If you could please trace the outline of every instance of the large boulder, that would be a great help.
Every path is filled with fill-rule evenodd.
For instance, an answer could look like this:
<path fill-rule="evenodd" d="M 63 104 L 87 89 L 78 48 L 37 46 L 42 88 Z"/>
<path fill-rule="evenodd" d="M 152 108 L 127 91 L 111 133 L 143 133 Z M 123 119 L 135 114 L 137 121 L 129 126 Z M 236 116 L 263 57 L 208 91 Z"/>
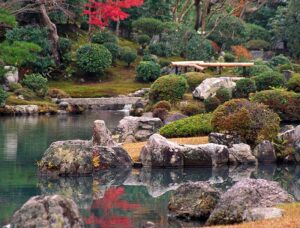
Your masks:
<path fill-rule="evenodd" d="M 164 123 L 165 125 L 178 120 L 183 119 L 189 117 L 180 113 L 173 113 L 169 115 L 164 119 Z"/>
<path fill-rule="evenodd" d="M 232 148 L 233 144 L 237 144 L 242 143 L 241 137 L 237 136 L 236 136 L 220 133 L 213 132 L 209 134 L 209 143 L 219 144 L 220 145 L 224 145 Z"/>
<path fill-rule="evenodd" d="M 54 195 L 52 196 L 36 196 L 31 198 L 14 214 L 11 222 L 11 226 L 15 228 L 28 227 L 65 227 L 80 228 L 85 226 L 82 220 L 77 206 L 73 200 L 64 197 L 59 195 Z"/>
<path fill-rule="evenodd" d="M 150 136 L 158 132 L 159 130 L 163 125 L 162 121 L 158 118 L 136 117 L 129 116 L 124 118 L 120 121 L 120 122 L 116 130 L 119 134 L 119 138 L 120 142 L 135 142 L 144 141 L 148 140 Z"/>
<path fill-rule="evenodd" d="M 220 191 L 213 187 L 207 182 L 190 182 L 179 187 L 174 193 L 171 198 L 169 202 L 169 206 L 168 207 L 170 212 L 174 215 L 179 218 L 192 219 L 207 219 L 212 211 L 213 211 L 219 200 L 220 196 Z"/>
<path fill-rule="evenodd" d="M 243 216 L 245 211 L 252 208 L 263 207 L 272 207 L 284 203 L 290 203 L 294 201 L 294 198 L 281 188 L 277 182 L 269 181 L 261 179 L 248 179 L 248 178 L 238 182 L 225 193 L 221 196 L 220 200 L 207 221 L 207 225 L 212 225 L 231 224 L 243 222 L 244 218 Z"/>
<path fill-rule="evenodd" d="M 148 167 L 171 167 L 194 166 L 217 166 L 227 164 L 229 157 L 228 152 L 228 148 L 225 146 L 214 144 L 192 145 L 180 145 L 176 143 L 170 141 L 158 134 L 153 134 L 150 138 L 146 145 L 142 149 L 140 157 L 143 166 Z"/>
<path fill-rule="evenodd" d="M 104 121 L 102 120 L 96 120 L 95 122 L 94 120 L 93 133 L 93 138 L 92 136 L 93 145 L 102 146 L 104 146 L 111 147 L 119 145 L 113 140 L 112 135 L 110 131 L 106 126 Z"/>
<path fill-rule="evenodd" d="M 255 147 L 253 153 L 256 158 L 257 158 L 260 163 L 275 163 L 277 160 L 275 149 L 273 145 L 270 141 L 266 140 L 264 140 Z"/>
<path fill-rule="evenodd" d="M 238 144 L 234 144 L 230 149 L 229 147 L 229 155 L 230 163 L 235 164 L 255 164 L 257 163 L 257 159 L 252 155 L 252 151 L 250 146 L 246 144 L 242 143 Z"/>
<path fill-rule="evenodd" d="M 227 88 L 232 90 L 236 85 L 236 81 L 237 81 L 243 78 L 240 77 L 221 77 L 217 78 L 210 78 L 206 79 L 194 90 L 193 95 L 194 98 L 202 99 L 206 99 L 211 96 L 215 96 L 217 90 L 222 87 Z"/>

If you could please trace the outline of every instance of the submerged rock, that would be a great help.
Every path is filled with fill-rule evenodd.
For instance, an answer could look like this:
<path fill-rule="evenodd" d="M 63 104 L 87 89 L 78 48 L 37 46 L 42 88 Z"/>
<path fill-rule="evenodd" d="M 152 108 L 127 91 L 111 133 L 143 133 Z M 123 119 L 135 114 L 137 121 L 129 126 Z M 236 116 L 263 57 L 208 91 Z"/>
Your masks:
<path fill-rule="evenodd" d="M 77 206 L 73 200 L 64 197 L 59 195 L 54 195 L 52 196 L 36 196 L 29 199 L 13 216 L 11 224 L 12 227 L 67 227 L 78 228 L 85 227 L 82 220 Z"/>
<path fill-rule="evenodd" d="M 215 188 L 206 182 L 193 182 L 182 185 L 174 192 L 169 202 L 169 211 L 177 217 L 181 218 L 190 219 L 207 219 L 217 204 L 219 200 L 220 196 L 220 192 Z"/>
<path fill-rule="evenodd" d="M 274 208 L 270 207 L 272 208 L 253 208 L 245 211 L 243 216 L 243 220 L 249 222 L 253 221 L 270 219 L 281 218 L 283 215 L 283 210 L 278 208 Z"/>
<path fill-rule="evenodd" d="M 244 218 L 243 216 L 245 211 L 253 208 L 262 207 L 272 207 L 284 203 L 290 203 L 294 201 L 294 198 L 281 188 L 277 182 L 269 181 L 261 179 L 248 179 L 248 178 L 238 182 L 225 193 L 221 197 L 219 202 L 211 214 L 207 222 L 207 225 L 214 225 L 231 224 L 243 222 Z"/>

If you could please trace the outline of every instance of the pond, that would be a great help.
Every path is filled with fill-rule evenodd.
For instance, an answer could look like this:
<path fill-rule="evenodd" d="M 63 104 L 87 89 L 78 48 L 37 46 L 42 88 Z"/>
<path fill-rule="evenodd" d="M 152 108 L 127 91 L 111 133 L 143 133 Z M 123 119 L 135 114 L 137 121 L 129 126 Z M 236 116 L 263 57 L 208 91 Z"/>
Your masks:
<path fill-rule="evenodd" d="M 159 227 L 180 227 L 179 222 L 168 218 L 168 201 L 172 191 L 181 184 L 190 181 L 208 181 L 220 188 L 226 189 L 239 180 L 245 177 L 260 178 L 277 181 L 300 201 L 300 166 L 278 166 L 274 165 L 254 167 L 239 167 L 180 169 L 176 170 L 168 169 L 156 169 L 152 170 L 146 169 L 118 170 L 108 171 L 99 173 L 92 177 L 48 179 L 41 179 L 36 176 L 36 161 L 40 159 L 43 153 L 53 141 L 71 139 L 90 139 L 92 132 L 91 128 L 94 120 L 103 119 L 112 131 L 124 116 L 125 112 L 117 112 L 104 111 L 87 113 L 76 116 L 51 116 L 29 117 L 0 117 L 0 225 L 7 224 L 14 212 L 32 196 L 43 194 L 62 194 L 74 199 L 78 205 L 87 227 L 139 227 L 147 221 L 152 221 Z"/>

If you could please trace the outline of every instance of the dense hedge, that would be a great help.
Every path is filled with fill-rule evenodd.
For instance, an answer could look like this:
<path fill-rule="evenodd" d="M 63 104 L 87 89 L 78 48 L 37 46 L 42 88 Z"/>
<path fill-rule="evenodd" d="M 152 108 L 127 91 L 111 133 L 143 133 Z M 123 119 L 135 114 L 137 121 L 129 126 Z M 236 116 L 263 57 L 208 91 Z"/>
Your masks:
<path fill-rule="evenodd" d="M 234 92 L 234 96 L 237 98 L 248 98 L 250 93 L 254 93 L 256 90 L 256 85 L 254 80 L 248 78 L 244 78 L 236 82 L 236 86 Z"/>
<path fill-rule="evenodd" d="M 175 121 L 166 125 L 162 128 L 160 130 L 160 134 L 164 136 L 169 138 L 176 137 L 186 137 L 201 136 L 206 135 L 212 132 L 211 121 L 211 117 L 213 117 L 209 114 L 202 114 L 198 115 Z"/>
<path fill-rule="evenodd" d="M 215 131 L 219 132 L 223 132 L 235 135 L 241 136 L 244 141 L 249 144 L 253 145 L 265 139 L 270 140 L 274 139 L 277 135 L 279 130 L 280 119 L 278 115 L 271 110 L 265 105 L 254 102 L 251 102 L 245 99 L 236 99 L 229 101 L 220 106 L 214 111 L 212 121 L 212 125 Z"/>
<path fill-rule="evenodd" d="M 48 82 L 47 78 L 46 78 L 39 74 L 29 74 L 31 75 L 26 75 L 24 79 L 23 79 L 21 83 L 25 86 L 33 91 L 38 95 L 40 96 L 44 96 L 47 92 L 48 88 L 47 82 Z"/>
<path fill-rule="evenodd" d="M 196 72 L 188 72 L 183 75 L 187 80 L 188 86 L 189 84 L 189 89 L 190 91 L 194 91 L 196 87 L 197 87 L 206 79 L 212 76 L 208 75 L 206 75 L 202 73 Z"/>
<path fill-rule="evenodd" d="M 262 103 L 266 105 L 274 111 L 280 116 L 282 120 L 287 121 L 299 121 L 300 119 L 300 94 L 290 91 L 286 91 L 282 89 L 276 89 L 274 90 L 268 90 L 259 92 L 255 94 L 251 97 L 251 100 L 254 101 Z"/>
<path fill-rule="evenodd" d="M 137 74 L 136 77 L 137 81 L 142 82 L 152 82 L 156 80 L 160 75 L 160 66 L 159 64 L 152 61 L 143 61 L 141 62 L 140 62 L 136 69 Z"/>

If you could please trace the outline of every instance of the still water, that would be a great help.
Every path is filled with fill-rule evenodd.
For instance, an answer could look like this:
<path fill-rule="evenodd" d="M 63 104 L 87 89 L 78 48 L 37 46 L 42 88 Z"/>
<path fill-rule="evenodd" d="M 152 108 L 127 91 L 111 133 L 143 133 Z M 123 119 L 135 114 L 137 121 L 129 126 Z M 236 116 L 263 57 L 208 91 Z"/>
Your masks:
<path fill-rule="evenodd" d="M 152 221 L 159 227 L 180 227 L 179 223 L 168 218 L 168 201 L 172 191 L 181 184 L 190 181 L 209 181 L 217 187 L 224 189 L 228 188 L 237 181 L 245 177 L 260 178 L 277 181 L 300 201 L 300 166 L 270 166 L 248 167 L 236 167 L 212 169 L 208 168 L 198 169 L 183 169 L 175 170 L 167 169 L 163 170 L 157 169 L 151 170 L 147 169 L 117 170 L 102 172 L 92 177 L 70 178 L 60 178 L 56 180 L 41 179 L 36 176 L 36 161 L 40 159 L 43 153 L 53 141 L 72 139 L 91 139 L 91 130 L 93 121 L 97 119 L 103 119 L 112 131 L 124 116 L 124 112 L 107 112 L 87 113 L 77 116 L 55 116 L 0 118 L 0 225 L 7 224 L 15 211 L 32 196 L 43 194 L 61 194 L 73 198 L 78 205 L 87 227 L 105 227 L 109 228 L 122 227 L 141 227 L 146 221 Z"/>

